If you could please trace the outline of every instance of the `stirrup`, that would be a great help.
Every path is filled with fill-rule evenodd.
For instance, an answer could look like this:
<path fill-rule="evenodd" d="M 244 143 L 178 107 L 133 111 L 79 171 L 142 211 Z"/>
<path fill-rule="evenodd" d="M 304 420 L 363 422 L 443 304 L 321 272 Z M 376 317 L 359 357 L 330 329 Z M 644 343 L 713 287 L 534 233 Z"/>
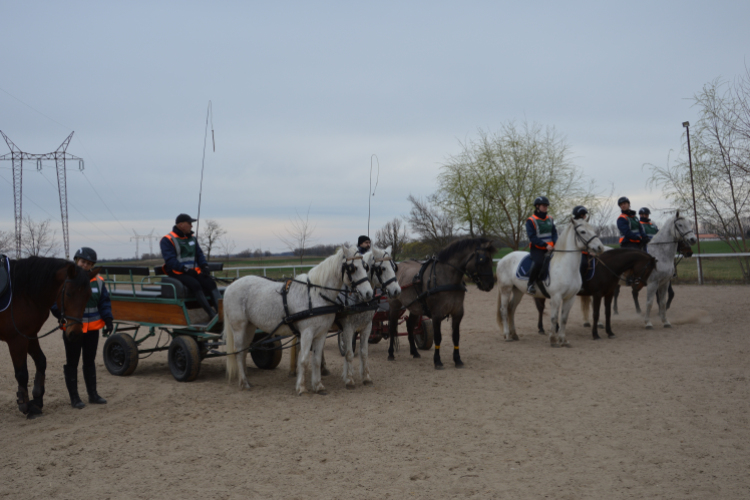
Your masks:
<path fill-rule="evenodd" d="M 527 293 L 531 295 L 535 295 L 536 293 L 536 288 L 534 284 L 533 283 L 529 285 L 528 286 L 526 292 Z"/>

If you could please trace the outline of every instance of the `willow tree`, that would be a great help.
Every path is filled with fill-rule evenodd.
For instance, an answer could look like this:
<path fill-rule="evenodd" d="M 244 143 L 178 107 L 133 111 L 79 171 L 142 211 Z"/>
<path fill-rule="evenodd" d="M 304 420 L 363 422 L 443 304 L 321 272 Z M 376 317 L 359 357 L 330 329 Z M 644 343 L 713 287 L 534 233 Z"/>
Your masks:
<path fill-rule="evenodd" d="M 584 181 L 582 173 L 570 160 L 570 148 L 565 138 L 557 133 L 555 129 L 535 124 L 508 122 L 496 135 L 479 130 L 479 138 L 461 144 L 461 153 L 449 158 L 441 168 L 437 196 L 442 208 L 455 219 L 462 229 L 473 235 L 494 237 L 516 250 L 526 237 L 525 222 L 533 210 L 533 200 L 542 194 L 550 199 L 552 214 L 568 214 L 574 205 L 587 203 L 593 199 L 593 182 Z"/>

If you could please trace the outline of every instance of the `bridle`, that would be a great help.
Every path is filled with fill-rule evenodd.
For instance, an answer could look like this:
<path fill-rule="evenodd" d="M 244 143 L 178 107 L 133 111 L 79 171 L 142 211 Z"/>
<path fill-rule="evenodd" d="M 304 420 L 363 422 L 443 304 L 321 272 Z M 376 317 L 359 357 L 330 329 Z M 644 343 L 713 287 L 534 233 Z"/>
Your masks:
<path fill-rule="evenodd" d="M 395 274 L 398 270 L 398 266 L 388 254 L 386 253 L 383 258 L 377 259 L 374 261 L 374 265 L 372 267 L 369 271 L 372 280 L 373 276 L 377 278 L 380 284 L 380 289 L 386 290 L 389 284 L 397 281 L 397 278 Z M 384 267 L 383 262 L 387 262 L 386 261 L 390 262 L 392 268 L 394 272 L 394 276 L 390 279 L 386 281 L 383 281 L 383 277 Z"/>
<path fill-rule="evenodd" d="M 483 252 L 474 251 L 472 254 L 470 254 L 460 267 L 455 266 L 449 263 L 436 260 L 436 263 L 447 265 L 455 269 L 468 277 L 479 287 L 482 277 L 493 279 L 494 281 L 494 276 L 491 271 L 480 273 L 478 270 L 480 265 L 485 263 L 490 258 Z M 475 262 L 474 271 L 470 273 L 467 269 L 467 265 L 471 260 L 473 256 Z"/>
<path fill-rule="evenodd" d="M 362 255 L 358 255 L 348 260 L 345 256 L 342 265 L 342 281 L 345 274 L 348 278 L 352 288 L 356 290 L 359 285 L 370 280 L 367 274 L 368 270 L 369 272 L 369 267 L 366 262 L 364 262 Z M 357 269 L 355 263 L 353 262 L 357 260 L 363 260 L 363 266 L 366 272 L 365 277 L 359 280 L 354 281 L 353 275 Z"/>
<path fill-rule="evenodd" d="M 670 244 L 682 242 L 687 244 L 687 234 L 694 231 L 690 230 L 683 232 L 677 224 L 679 220 L 685 220 L 683 216 L 679 216 L 674 219 L 673 224 L 673 237 L 671 241 L 661 242 L 649 242 L 648 245 Z M 678 232 L 676 233 L 680 236 L 674 236 L 674 232 Z"/>
<path fill-rule="evenodd" d="M 65 280 L 58 294 L 60 298 L 60 305 L 61 313 L 58 319 L 58 326 L 40 336 L 31 337 L 24 334 L 17 328 L 13 312 L 13 302 L 11 302 L 11 319 L 16 333 L 28 340 L 39 340 L 53 333 L 59 329 L 63 329 L 69 322 L 75 322 L 83 325 L 83 317 L 80 318 L 71 316 L 65 314 L 65 291 L 68 283 L 73 281 L 69 278 Z"/>
<path fill-rule="evenodd" d="M 594 232 L 594 234 L 590 239 L 586 240 L 577 230 L 579 226 L 574 226 L 574 230 L 575 234 L 577 240 L 582 241 L 585 247 L 585 251 L 588 252 L 590 248 L 590 243 L 595 239 L 598 237 Z"/>

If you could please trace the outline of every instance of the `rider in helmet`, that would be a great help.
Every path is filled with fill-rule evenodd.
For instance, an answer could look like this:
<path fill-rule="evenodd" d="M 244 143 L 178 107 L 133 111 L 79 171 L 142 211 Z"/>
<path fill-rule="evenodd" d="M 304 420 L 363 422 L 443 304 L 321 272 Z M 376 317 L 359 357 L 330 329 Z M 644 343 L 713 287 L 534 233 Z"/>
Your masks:
<path fill-rule="evenodd" d="M 642 249 L 648 241 L 644 232 L 644 230 L 637 217 L 635 211 L 630 209 L 630 200 L 625 196 L 618 198 L 618 204 L 621 209 L 621 213 L 617 220 L 617 226 L 621 235 L 620 244 L 620 248 L 633 248 Z"/>
<path fill-rule="evenodd" d="M 646 207 L 642 207 L 638 213 L 640 219 L 640 223 L 644 231 L 646 238 L 646 245 L 659 230 L 657 226 L 650 219 L 650 210 Z"/>
<path fill-rule="evenodd" d="M 89 404 L 107 404 L 106 400 L 97 394 L 96 370 L 95 361 L 98 344 L 99 330 L 104 329 L 103 334 L 110 334 L 113 329 L 113 320 L 110 297 L 102 277 L 97 274 L 90 282 L 91 296 L 86 305 L 83 317 L 83 336 L 77 341 L 72 341 L 63 333 L 63 340 L 66 357 L 66 363 L 63 367 L 65 383 L 70 396 L 71 406 L 78 409 L 86 407 L 79 396 L 77 382 L 77 371 L 80 358 L 83 357 L 83 376 L 89 398 Z M 75 263 L 86 271 L 90 271 L 97 261 L 97 253 L 89 247 L 81 247 L 76 252 L 74 256 Z M 59 312 L 54 305 L 51 312 L 59 318 Z"/>
<path fill-rule="evenodd" d="M 580 267 L 580 271 L 583 279 L 586 275 L 590 267 L 590 263 L 591 257 L 587 251 L 583 250 L 582 253 L 582 257 Z M 588 211 L 585 206 L 579 205 L 574 207 L 572 212 L 573 220 L 586 220 L 588 215 Z"/>
<path fill-rule="evenodd" d="M 529 273 L 529 278 L 527 292 L 532 295 L 536 293 L 535 283 L 541 271 L 545 257 L 549 251 L 553 249 L 558 237 L 557 231 L 553 220 L 548 214 L 549 201 L 547 197 L 543 196 L 539 196 L 534 200 L 535 212 L 526 220 L 526 230 L 530 246 L 529 252 L 532 260 L 532 264 Z"/>

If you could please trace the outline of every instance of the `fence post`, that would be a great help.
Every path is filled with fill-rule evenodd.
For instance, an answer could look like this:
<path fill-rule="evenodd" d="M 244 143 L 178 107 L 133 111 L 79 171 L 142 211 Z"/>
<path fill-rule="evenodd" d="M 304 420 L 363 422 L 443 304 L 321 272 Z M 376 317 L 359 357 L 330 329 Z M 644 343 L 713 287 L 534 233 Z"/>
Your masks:
<path fill-rule="evenodd" d="M 268 275 L 266 274 L 267 270 L 265 266 L 263 269 L 263 276 L 265 277 Z"/>
<path fill-rule="evenodd" d="M 702 285 L 703 283 L 703 276 L 702 269 L 701 258 L 699 255 L 696 260 L 697 265 L 698 279 L 699 284 Z"/>
<path fill-rule="evenodd" d="M 293 277 L 296 278 L 296 267 L 293 267 Z"/>

